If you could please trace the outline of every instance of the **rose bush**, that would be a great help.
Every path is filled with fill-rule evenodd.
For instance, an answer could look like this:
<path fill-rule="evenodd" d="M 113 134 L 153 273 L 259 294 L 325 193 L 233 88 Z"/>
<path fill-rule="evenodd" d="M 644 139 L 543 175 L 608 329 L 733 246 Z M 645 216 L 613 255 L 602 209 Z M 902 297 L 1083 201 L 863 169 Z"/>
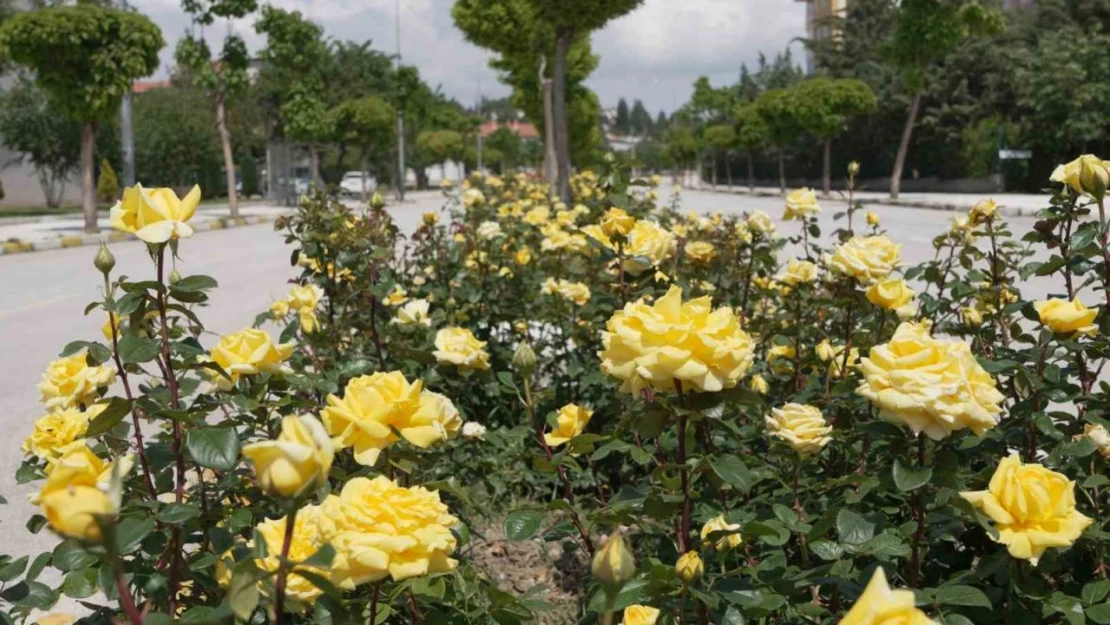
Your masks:
<path fill-rule="evenodd" d="M 1104 207 L 1106 161 L 1087 156 L 1062 168 L 1032 231 L 1014 234 L 996 204 L 985 201 L 936 232 L 934 259 L 912 267 L 901 258 L 898 232 L 884 232 L 880 214 L 859 215 L 849 177 L 849 205 L 823 233 L 816 193 L 802 189 L 787 196 L 781 228 L 765 213 L 683 214 L 680 189 L 660 208 L 659 181 L 633 179 L 614 163 L 574 177 L 569 206 L 527 176 L 471 176 L 411 233 L 400 232 L 379 200 L 355 210 L 318 191 L 279 224 L 299 272 L 288 296 L 265 307 L 252 328 L 213 341 L 203 331 L 203 303 L 220 294 L 210 277 L 170 275 L 173 249 L 188 259 L 184 213 L 148 189 L 124 195 L 149 222 L 122 225 L 134 233 L 168 220 L 150 244 L 157 280 L 137 283 L 121 277 L 103 252 L 104 298 L 88 308 L 105 316 L 106 339 L 71 342 L 43 377 L 44 417 L 27 427 L 20 481 L 41 480 L 31 530 L 60 534 L 53 553 L 0 563 L 0 599 L 14 621 L 51 607 L 63 594 L 86 601 L 90 622 L 217 622 L 522 623 L 549 618 L 548 602 L 569 594 L 573 623 L 1052 623 L 1110 623 L 1107 532 L 1110 389 L 1099 378 L 1110 352 L 1108 227 Z M 545 581 L 506 579 L 500 539 L 532 543 L 546 563 Z M 47 565 L 65 574 L 59 587 L 39 581 Z M 158 197 L 174 210 L 141 213 Z M 1033 292 L 1027 281 L 1036 275 L 1050 292 Z"/>

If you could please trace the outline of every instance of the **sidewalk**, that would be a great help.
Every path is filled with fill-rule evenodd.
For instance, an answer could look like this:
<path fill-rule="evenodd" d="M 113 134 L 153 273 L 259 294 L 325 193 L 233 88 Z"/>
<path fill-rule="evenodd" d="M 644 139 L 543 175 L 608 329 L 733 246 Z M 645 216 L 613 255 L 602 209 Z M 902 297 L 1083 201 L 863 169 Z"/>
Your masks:
<path fill-rule="evenodd" d="M 979 201 L 985 199 L 992 199 L 997 203 L 1001 213 L 1008 216 L 1027 216 L 1049 206 L 1049 196 L 1042 194 L 1019 194 L 1005 193 L 984 195 L 961 193 L 936 193 L 902 192 L 897 200 L 891 200 L 887 192 L 862 190 L 855 193 L 855 200 L 862 204 L 876 204 L 950 211 L 967 211 Z M 754 193 L 750 193 L 747 187 L 717 185 L 715 192 L 773 197 L 781 197 L 778 187 L 756 187 Z M 844 192 L 834 190 L 828 197 L 818 191 L 819 199 L 834 201 L 848 201 Z M 702 183 L 700 191 L 715 191 L 710 185 Z"/>
<path fill-rule="evenodd" d="M 100 234 L 84 234 L 83 214 L 75 213 L 61 216 L 0 218 L 0 255 L 13 254 L 98 244 L 102 241 L 114 242 L 132 239 L 134 235 L 111 229 L 107 213 L 99 216 Z M 226 206 L 201 206 L 189 223 L 197 232 L 270 222 L 278 216 L 293 210 L 288 207 L 264 204 L 240 205 L 239 216 L 235 221 L 230 217 Z"/>

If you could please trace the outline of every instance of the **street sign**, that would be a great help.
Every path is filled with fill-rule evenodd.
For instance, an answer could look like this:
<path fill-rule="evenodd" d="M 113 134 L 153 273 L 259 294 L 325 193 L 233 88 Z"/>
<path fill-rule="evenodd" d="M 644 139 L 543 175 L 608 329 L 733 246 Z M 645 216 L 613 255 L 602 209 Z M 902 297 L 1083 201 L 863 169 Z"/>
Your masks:
<path fill-rule="evenodd" d="M 1031 159 L 1032 155 L 1031 150 L 1000 149 L 998 152 L 999 159 L 1004 160 L 1026 160 Z"/>

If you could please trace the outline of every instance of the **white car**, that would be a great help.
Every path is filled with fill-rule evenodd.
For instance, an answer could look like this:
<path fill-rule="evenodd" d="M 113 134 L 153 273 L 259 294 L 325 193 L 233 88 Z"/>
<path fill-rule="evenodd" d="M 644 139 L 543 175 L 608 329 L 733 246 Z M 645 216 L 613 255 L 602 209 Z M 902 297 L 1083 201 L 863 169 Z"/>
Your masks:
<path fill-rule="evenodd" d="M 345 195 L 352 195 L 357 196 L 362 194 L 363 190 L 363 181 L 365 175 L 365 185 L 366 193 L 372 193 L 376 190 L 377 182 L 375 178 L 367 172 L 353 171 L 349 171 L 344 174 L 339 184 L 339 191 Z"/>

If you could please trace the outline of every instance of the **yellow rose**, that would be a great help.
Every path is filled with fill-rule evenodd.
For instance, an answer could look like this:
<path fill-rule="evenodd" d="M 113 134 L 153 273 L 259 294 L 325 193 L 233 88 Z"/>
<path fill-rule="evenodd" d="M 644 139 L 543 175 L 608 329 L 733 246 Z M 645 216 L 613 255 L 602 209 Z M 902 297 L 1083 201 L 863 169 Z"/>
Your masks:
<path fill-rule="evenodd" d="M 688 243 L 685 247 L 686 256 L 696 263 L 706 264 L 713 260 L 716 255 L 716 250 L 712 243 L 701 241 Z"/>
<path fill-rule="evenodd" d="M 49 410 L 91 405 L 98 397 L 99 389 L 109 386 L 115 380 L 116 372 L 114 366 L 107 365 L 89 366 L 86 361 L 88 349 L 83 349 L 70 356 L 61 358 L 50 363 L 42 376 L 38 386 L 42 401 Z"/>
<path fill-rule="evenodd" d="M 397 283 L 388 295 L 384 298 L 383 303 L 388 306 L 398 306 L 408 301 L 407 293 L 405 289 L 398 284 Z"/>
<path fill-rule="evenodd" d="M 762 211 L 754 211 L 748 215 L 745 223 L 749 231 L 762 234 L 772 233 L 776 228 L 773 221 L 769 215 Z"/>
<path fill-rule="evenodd" d="M 179 199 L 171 188 L 144 189 L 140 184 L 124 189 L 122 197 L 110 210 L 110 223 L 113 228 L 134 234 L 143 241 L 154 244 L 167 242 L 171 239 L 186 238 L 193 236 L 193 228 L 187 223 L 193 216 L 201 198 L 201 190 L 196 184 L 184 198 Z"/>
<path fill-rule="evenodd" d="M 632 604 L 624 609 L 621 625 L 656 625 L 658 618 L 660 614 L 660 610 L 652 607 L 636 604 Z"/>
<path fill-rule="evenodd" d="M 398 308 L 396 315 L 390 322 L 391 324 L 406 325 L 422 325 L 428 327 L 432 324 L 429 315 L 429 302 L 424 299 L 415 299 L 406 303 L 402 306 Z"/>
<path fill-rule="evenodd" d="M 592 417 L 593 410 L 574 403 L 565 405 L 559 409 L 556 418 L 556 426 L 552 431 L 544 435 L 545 443 L 551 447 L 556 447 L 566 443 L 583 432 Z"/>
<path fill-rule="evenodd" d="M 623 584 L 632 578 L 636 571 L 636 566 L 632 552 L 618 529 L 611 534 L 605 544 L 595 554 L 591 564 L 592 574 L 604 585 L 611 586 Z"/>
<path fill-rule="evenodd" d="M 915 607 L 915 596 L 911 590 L 894 590 L 889 587 L 883 568 L 879 566 L 875 571 L 864 592 L 844 617 L 839 621 L 839 625 L 936 625 L 936 622 L 930 619 L 921 611 Z"/>
<path fill-rule="evenodd" d="M 75 408 L 67 408 L 48 413 L 37 420 L 31 433 L 23 442 L 21 448 L 24 453 L 33 455 L 44 462 L 57 457 L 63 448 L 84 436 L 90 421 L 103 411 L 107 404 L 94 404 L 86 411 L 81 411 Z"/>
<path fill-rule="evenodd" d="M 241 376 L 263 373 L 288 373 L 292 370 L 283 364 L 292 354 L 294 347 L 293 343 L 275 344 L 267 332 L 257 329 L 249 328 L 229 335 L 222 336 L 218 344 L 211 350 L 209 357 L 212 362 L 218 365 L 227 373 L 228 377 L 212 371 L 213 385 L 222 390 L 229 390 L 236 384 Z"/>
<path fill-rule="evenodd" d="M 35 625 L 72 625 L 77 619 L 76 615 L 60 612 L 53 612 L 38 618 Z"/>
<path fill-rule="evenodd" d="M 484 194 L 480 189 L 469 188 L 462 194 L 462 202 L 464 207 L 468 209 L 475 207 L 479 207 L 485 203 L 486 199 Z"/>
<path fill-rule="evenodd" d="M 880 218 L 875 212 L 871 211 L 867 211 L 865 216 L 867 224 L 871 226 L 876 227 L 880 225 Z"/>
<path fill-rule="evenodd" d="M 450 557 L 456 547 L 456 540 L 450 529 L 460 523 L 441 501 L 438 493 L 419 486 L 405 488 L 382 475 L 374 478 L 358 477 L 346 481 L 338 497 L 324 507 L 334 511 L 333 518 L 336 533 L 330 540 L 337 551 L 342 584 L 358 585 L 390 577 L 396 581 L 429 574 L 451 572 L 458 563 Z"/>
<path fill-rule="evenodd" d="M 493 221 L 485 221 L 480 224 L 476 230 L 476 233 L 479 238 L 485 240 L 491 240 L 503 235 L 499 222 Z"/>
<path fill-rule="evenodd" d="M 623 310 L 618 311 L 607 321 L 607 331 L 603 333 L 602 371 L 622 380 L 621 391 L 637 394 L 644 388 L 666 391 L 674 390 L 676 380 L 682 383 L 686 390 L 713 392 L 735 387 L 752 363 L 752 340 L 740 327 L 739 319 L 729 307 L 714 308 L 708 295 L 683 303 L 681 288 L 672 285 L 666 294 L 650 306 L 644 299 L 626 304 Z"/>
<path fill-rule="evenodd" d="M 79 439 L 57 449 L 55 454 L 47 458 L 45 472 L 47 479 L 40 491 L 30 497 L 31 503 L 39 503 L 42 495 L 48 492 L 74 484 L 85 484 L 95 486 L 106 493 L 110 487 L 113 471 L 123 476 L 130 472 L 135 459 L 130 453 L 110 462 L 106 462 L 97 455 L 84 439 Z"/>
<path fill-rule="evenodd" d="M 1010 555 L 1015 558 L 1029 560 L 1035 565 L 1048 547 L 1070 547 L 1092 521 L 1076 509 L 1075 484 L 1064 475 L 1037 464 L 1023 464 L 1015 453 L 1001 461 L 991 479 L 987 491 L 960 492 L 960 495 L 992 520 L 998 533 L 997 541 L 1007 546 Z"/>
<path fill-rule="evenodd" d="M 612 207 L 603 216 L 601 222 L 601 229 L 607 236 L 612 237 L 619 235 L 625 236 L 631 231 L 634 226 L 636 219 L 620 208 Z"/>
<path fill-rule="evenodd" d="M 843 377 L 846 372 L 841 369 L 844 367 L 845 361 L 844 346 L 833 346 L 828 339 L 824 339 L 815 349 L 815 353 L 821 361 L 830 363 L 830 369 L 833 376 L 837 378 Z M 848 352 L 847 368 L 851 369 L 857 366 L 859 359 L 859 349 L 853 348 Z"/>
<path fill-rule="evenodd" d="M 784 220 L 803 220 L 807 217 L 820 213 L 820 208 L 817 202 L 816 192 L 806 187 L 794 190 L 790 192 L 786 195 L 786 208 L 783 217 Z"/>
<path fill-rule="evenodd" d="M 906 306 L 913 302 L 915 295 L 914 291 L 909 288 L 904 279 L 895 277 L 888 277 L 873 284 L 866 290 L 866 298 L 874 305 L 887 310 L 897 310 Z"/>
<path fill-rule="evenodd" d="M 972 328 L 976 328 L 982 325 L 983 321 L 982 315 L 978 309 L 971 307 L 962 307 L 960 310 L 961 319 L 964 324 Z"/>
<path fill-rule="evenodd" d="M 757 374 L 752 376 L 750 383 L 751 390 L 755 392 L 763 395 L 767 394 L 769 390 L 769 385 L 761 375 Z"/>
<path fill-rule="evenodd" d="M 541 293 L 547 295 L 558 295 L 564 299 L 580 306 L 584 305 L 589 301 L 591 294 L 587 285 L 583 283 L 576 283 L 561 279 L 547 278 L 541 286 Z"/>
<path fill-rule="evenodd" d="M 445 395 L 424 389 L 420 394 L 416 409 L 407 420 L 403 419 L 394 426 L 405 440 L 420 448 L 426 448 L 437 442 L 456 438 L 463 424 L 462 418 L 453 402 Z"/>
<path fill-rule="evenodd" d="M 1034 306 L 1039 316 L 1041 323 L 1057 334 L 1071 334 L 1076 333 L 1080 335 L 1093 334 L 1097 332 L 1097 326 L 1093 323 L 1098 313 L 1098 309 L 1090 309 L 1085 306 L 1077 299 L 1070 300 L 1054 298 L 1047 300 L 1035 302 Z"/>
<path fill-rule="evenodd" d="M 287 297 L 290 308 L 298 313 L 301 329 L 306 333 L 313 333 L 319 324 L 315 314 L 315 310 L 324 294 L 322 289 L 315 284 L 294 286 Z"/>
<path fill-rule="evenodd" d="M 624 262 L 624 269 L 631 274 L 638 275 L 654 266 L 659 266 L 673 254 L 676 246 L 676 236 L 651 220 L 638 220 L 628 234 L 627 239 L 623 246 Z M 618 248 L 608 235 L 603 232 L 600 226 L 593 225 L 582 228 L 582 232 L 594 239 L 615 252 Z"/>
<path fill-rule="evenodd" d="M 941 340 L 930 337 L 928 322 L 904 322 L 897 329 L 890 342 L 875 346 L 859 365 L 865 379 L 856 390 L 879 409 L 881 415 L 890 420 L 906 424 L 917 434 L 923 433 L 935 440 L 939 440 L 958 430 L 969 428 L 978 435 L 997 425 L 1004 396 L 997 390 L 994 380 L 979 364 L 967 343 L 959 340 Z"/>
<path fill-rule="evenodd" d="M 432 227 L 438 223 L 439 219 L 439 215 L 434 212 L 424 212 L 422 216 L 423 223 L 427 226 Z"/>
<path fill-rule="evenodd" d="M 831 441 L 832 427 L 828 425 L 820 410 L 813 406 L 794 403 L 789 403 L 780 408 L 772 409 L 771 414 L 764 419 L 771 435 L 784 441 L 800 454 L 809 454 L 819 452 Z"/>
<path fill-rule="evenodd" d="M 739 547 L 742 543 L 742 539 L 739 532 L 740 528 L 740 524 L 732 524 L 728 523 L 722 514 L 708 521 L 704 524 L 700 531 L 700 536 L 706 548 L 714 548 L 719 551 L 725 551 Z M 720 537 L 715 541 L 710 538 L 714 532 L 732 532 L 726 536 Z"/>
<path fill-rule="evenodd" d="M 400 425 L 406 425 L 419 407 L 423 386 L 420 380 L 410 384 L 401 372 L 396 371 L 388 373 L 380 372 L 369 375 L 360 376 L 349 381 L 344 390 L 344 396 L 329 395 L 327 399 L 328 406 L 321 411 L 321 418 L 325 428 L 340 449 L 353 448 L 355 460 L 362 465 L 374 466 L 382 450 L 399 439 L 393 430 Z"/>
<path fill-rule="evenodd" d="M 436 349 L 433 353 L 438 362 L 455 365 L 464 370 L 486 370 L 490 366 L 488 361 L 489 355 L 485 350 L 486 342 L 477 340 L 469 329 L 457 327 L 448 327 L 438 331 L 435 340 Z"/>
<path fill-rule="evenodd" d="M 114 500 L 107 492 L 113 477 L 120 480 L 129 471 L 133 463 L 131 456 L 125 456 L 116 462 L 106 463 L 94 454 L 83 441 L 76 441 L 69 445 L 64 454 L 48 466 L 48 476 L 43 486 L 33 501 L 39 504 L 52 529 L 61 535 L 95 543 L 102 539 L 102 533 L 95 517 L 102 515 L 114 515 L 118 509 L 119 502 Z"/>
<path fill-rule="evenodd" d="M 521 248 L 514 253 L 514 262 L 519 266 L 525 266 L 529 264 L 532 258 L 532 253 L 529 247 L 526 246 Z"/>
<path fill-rule="evenodd" d="M 979 224 L 991 221 L 997 217 L 998 208 L 996 202 L 989 200 L 982 200 L 976 203 L 969 212 L 968 217 L 972 224 Z"/>
<path fill-rule="evenodd" d="M 1066 164 L 1058 166 L 1050 176 L 1050 181 L 1065 184 L 1077 193 L 1089 195 L 1098 198 L 1103 196 L 1110 180 L 1110 163 L 1090 154 L 1085 154 Z"/>
<path fill-rule="evenodd" d="M 854 237 L 837 248 L 827 264 L 833 271 L 855 279 L 862 283 L 868 284 L 887 277 L 900 263 L 900 245 L 895 245 L 885 234 L 865 237 Z"/>
<path fill-rule="evenodd" d="M 528 211 L 524 216 L 522 220 L 526 223 L 537 227 L 547 224 L 550 219 L 550 209 L 545 206 L 538 206 Z"/>
<path fill-rule="evenodd" d="M 290 308 L 289 302 L 286 300 L 275 300 L 270 307 L 270 311 L 273 317 L 277 321 L 281 321 L 288 315 Z"/>
<path fill-rule="evenodd" d="M 109 313 L 109 319 L 102 325 L 101 330 L 102 334 L 109 343 L 113 342 L 114 337 L 117 341 L 121 332 L 120 317 L 115 313 Z"/>
<path fill-rule="evenodd" d="M 287 416 L 282 419 L 281 432 L 277 439 L 248 444 L 242 448 L 242 454 L 252 463 L 261 489 L 274 496 L 291 498 L 322 485 L 326 484 L 334 456 L 334 446 L 322 424 L 312 415 Z"/>
<path fill-rule="evenodd" d="M 1089 423 L 1084 426 L 1084 431 L 1083 436 L 1090 439 L 1096 446 L 1100 455 L 1107 459 L 1110 459 L 1110 432 L 1104 426 Z"/>
<path fill-rule="evenodd" d="M 675 568 L 676 573 L 683 582 L 688 585 L 693 583 L 700 579 L 704 572 L 704 563 L 697 551 L 688 551 L 681 555 L 676 563 Z"/>
<path fill-rule="evenodd" d="M 330 519 L 324 518 L 326 513 L 321 506 L 305 506 L 297 511 L 292 531 L 288 557 L 290 561 L 304 561 L 311 557 L 328 542 L 324 528 L 329 526 Z M 342 565 L 338 556 L 329 570 L 318 567 L 298 565 L 289 568 L 286 577 L 286 599 L 292 609 L 298 612 L 306 611 L 324 592 L 307 578 L 300 575 L 301 571 L 328 579 L 337 585 L 341 583 Z M 260 570 L 276 575 L 280 564 L 288 517 L 266 520 L 256 526 L 254 534 L 265 542 L 267 557 L 254 560 Z M 259 582 L 259 590 L 266 594 L 273 585 Z M 219 581 L 225 586 L 230 580 L 230 575 L 218 576 L 226 578 Z M 253 540 L 247 543 L 253 548 Z"/>
<path fill-rule="evenodd" d="M 817 278 L 817 268 L 815 264 L 808 261 L 794 258 L 788 261 L 784 274 L 779 277 L 780 281 L 791 286 L 796 286 L 802 283 L 809 283 L 814 282 Z"/>

